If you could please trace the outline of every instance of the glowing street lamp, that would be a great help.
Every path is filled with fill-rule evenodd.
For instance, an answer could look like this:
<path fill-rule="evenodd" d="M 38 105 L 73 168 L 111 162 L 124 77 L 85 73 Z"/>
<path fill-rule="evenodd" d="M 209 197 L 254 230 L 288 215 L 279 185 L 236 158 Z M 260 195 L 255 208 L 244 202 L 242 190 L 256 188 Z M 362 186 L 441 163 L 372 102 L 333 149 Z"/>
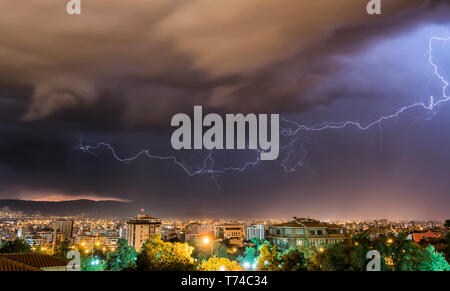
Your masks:
<path fill-rule="evenodd" d="M 324 252 L 324 248 L 323 247 L 319 247 L 319 252 L 323 253 Z"/>
<path fill-rule="evenodd" d="M 207 236 L 205 236 L 202 241 L 203 241 L 203 243 L 205 246 L 209 244 L 210 246 L 210 254 L 211 258 L 213 256 L 212 253 L 212 240 Z"/>
<path fill-rule="evenodd" d="M 388 245 L 389 244 L 393 243 L 393 239 L 391 238 L 390 237 L 387 241 Z"/>

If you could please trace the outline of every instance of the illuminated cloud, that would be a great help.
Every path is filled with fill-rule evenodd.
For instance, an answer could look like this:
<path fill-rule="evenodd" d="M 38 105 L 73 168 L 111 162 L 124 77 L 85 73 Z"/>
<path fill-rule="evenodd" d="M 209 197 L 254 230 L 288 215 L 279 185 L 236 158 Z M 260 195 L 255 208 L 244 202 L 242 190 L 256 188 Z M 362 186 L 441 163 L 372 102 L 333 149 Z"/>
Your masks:
<path fill-rule="evenodd" d="M 336 56 L 364 48 L 366 42 L 399 29 L 404 29 L 434 15 L 435 22 L 449 14 L 445 1 L 406 0 L 383 1 L 383 17 L 368 16 L 365 10 L 365 0 L 332 0 L 310 1 L 286 0 L 281 4 L 273 0 L 221 1 L 199 0 L 181 1 L 175 0 L 135 1 L 131 3 L 121 0 L 91 0 L 84 3 L 82 16 L 68 16 L 63 7 L 52 0 L 1 2 L 0 9 L 7 12 L 0 20 L 1 41 L 0 46 L 0 76 L 4 85 L 30 88 L 31 99 L 20 118 L 27 120 L 43 119 L 68 108 L 103 108 L 105 100 L 116 98 L 121 105 L 120 119 L 131 125 L 158 125 L 167 121 L 168 116 L 176 112 L 189 110 L 193 104 L 202 104 L 218 111 L 257 111 L 278 110 L 301 111 L 309 105 L 327 101 L 331 98 L 329 92 L 320 89 L 321 85 L 333 79 L 343 66 Z"/>

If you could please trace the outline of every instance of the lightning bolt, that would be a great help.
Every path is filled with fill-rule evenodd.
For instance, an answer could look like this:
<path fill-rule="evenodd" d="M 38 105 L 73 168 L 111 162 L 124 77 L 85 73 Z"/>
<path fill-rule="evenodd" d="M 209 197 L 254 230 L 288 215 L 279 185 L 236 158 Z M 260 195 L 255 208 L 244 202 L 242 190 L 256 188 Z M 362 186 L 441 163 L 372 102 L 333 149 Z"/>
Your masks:
<path fill-rule="evenodd" d="M 439 79 L 442 84 L 442 97 L 437 100 L 432 96 L 430 96 L 428 102 L 418 102 L 402 107 L 391 114 L 381 116 L 376 120 L 365 125 L 356 121 L 332 122 L 326 121 L 316 125 L 308 126 L 282 117 L 281 121 L 286 123 L 288 126 L 281 129 L 280 134 L 285 137 L 291 138 L 287 144 L 280 147 L 280 152 L 282 152 L 284 157 L 279 163 L 285 172 L 294 172 L 298 167 L 303 165 L 305 159 L 308 153 L 302 146 L 297 147 L 298 138 L 294 138 L 301 132 L 309 132 L 342 129 L 349 127 L 354 127 L 362 131 L 365 131 L 384 122 L 397 117 L 406 112 L 414 108 L 421 108 L 427 111 L 430 115 L 429 120 L 437 114 L 435 109 L 442 105 L 450 100 L 450 96 L 446 95 L 449 87 L 449 82 L 439 71 L 439 67 L 433 60 L 433 42 L 445 42 L 450 41 L 450 37 L 442 37 L 434 36 L 429 40 L 428 47 L 428 62 L 432 69 L 435 76 Z M 219 168 L 215 167 L 214 151 L 210 150 L 202 159 L 201 165 L 194 167 L 172 155 L 166 156 L 160 156 L 152 153 L 150 149 L 144 150 L 132 156 L 125 158 L 119 156 L 111 144 L 102 142 L 98 143 L 91 141 L 87 141 L 82 138 L 76 149 L 98 156 L 101 149 L 107 149 L 118 162 L 131 162 L 141 157 L 145 157 L 151 159 L 165 160 L 170 161 L 180 168 L 189 176 L 208 175 L 215 181 L 216 185 L 220 188 L 215 175 L 224 174 L 231 171 L 236 172 L 244 172 L 250 167 L 257 166 L 260 162 L 259 156 L 262 150 L 253 150 L 256 157 L 240 166 L 234 166 Z"/>

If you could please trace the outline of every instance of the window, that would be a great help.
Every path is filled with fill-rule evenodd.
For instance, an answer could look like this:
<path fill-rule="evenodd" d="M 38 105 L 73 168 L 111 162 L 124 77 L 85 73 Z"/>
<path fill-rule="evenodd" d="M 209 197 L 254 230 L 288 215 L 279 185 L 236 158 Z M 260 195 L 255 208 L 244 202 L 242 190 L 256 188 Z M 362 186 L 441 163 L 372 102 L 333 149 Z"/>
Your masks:
<path fill-rule="evenodd" d="M 303 236 L 304 234 L 304 230 L 302 229 L 296 229 L 296 235 L 298 235 Z"/>
<path fill-rule="evenodd" d="M 303 240 L 301 239 L 297 239 L 297 244 L 296 242 L 297 246 L 302 246 L 303 244 Z"/>
<path fill-rule="evenodd" d="M 276 229 L 276 233 L 277 235 L 281 235 L 281 229 Z"/>
<path fill-rule="evenodd" d="M 341 234 L 343 234 L 343 229 L 340 229 L 339 232 Z"/>
<path fill-rule="evenodd" d="M 315 229 L 311 229 L 310 232 L 311 235 L 316 235 L 316 230 Z"/>
<path fill-rule="evenodd" d="M 285 235 L 291 235 L 291 229 L 285 229 Z"/>
<path fill-rule="evenodd" d="M 323 235 L 323 230 L 317 230 L 317 234 L 319 235 Z"/>

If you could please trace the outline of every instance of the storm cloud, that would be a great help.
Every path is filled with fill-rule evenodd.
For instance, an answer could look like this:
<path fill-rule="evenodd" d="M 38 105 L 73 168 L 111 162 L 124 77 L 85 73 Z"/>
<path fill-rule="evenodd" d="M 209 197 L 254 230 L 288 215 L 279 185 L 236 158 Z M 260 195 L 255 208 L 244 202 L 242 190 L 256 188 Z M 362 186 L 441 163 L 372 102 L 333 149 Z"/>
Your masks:
<path fill-rule="evenodd" d="M 367 43 L 383 35 L 407 28 L 430 18 L 437 22 L 449 13 L 447 1 L 403 0 L 383 1 L 383 16 L 369 16 L 365 11 L 366 1 L 355 0 L 283 1 L 264 0 L 228 1 L 193 0 L 154 0 L 150 1 L 96 0 L 84 1 L 81 16 L 70 16 L 65 13 L 63 5 L 47 0 L 34 1 L 26 0 L 20 2 L 0 1 L 0 9 L 5 12 L 0 21 L 0 76 L 3 86 L 27 88 L 29 96 L 17 119 L 30 121 L 46 119 L 67 109 L 105 111 L 108 102 L 121 104 L 111 109 L 115 120 L 130 126 L 150 127 L 166 123 L 173 113 L 191 110 L 192 105 L 200 104 L 219 112 L 301 111 L 312 105 L 338 98 L 340 88 L 321 88 L 339 74 L 345 65 L 339 61 L 339 56 L 363 49 Z"/>

